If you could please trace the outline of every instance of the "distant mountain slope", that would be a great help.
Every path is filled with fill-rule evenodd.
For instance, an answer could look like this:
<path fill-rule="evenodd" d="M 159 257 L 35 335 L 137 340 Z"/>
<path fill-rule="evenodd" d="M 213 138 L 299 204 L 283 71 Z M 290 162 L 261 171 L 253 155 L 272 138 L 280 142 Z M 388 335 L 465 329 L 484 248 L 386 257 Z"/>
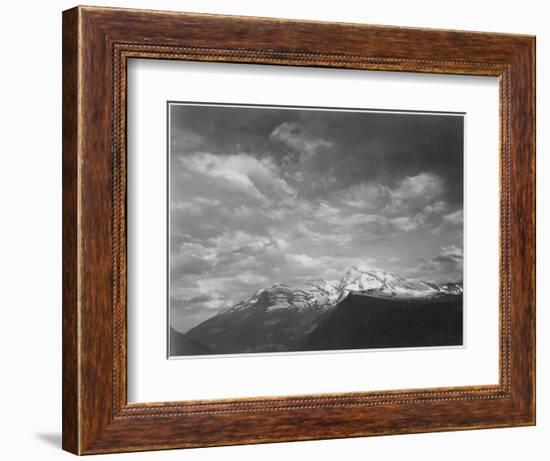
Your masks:
<path fill-rule="evenodd" d="M 432 299 L 397 300 L 350 294 L 336 306 L 308 336 L 300 348 L 302 350 L 332 350 L 432 346 L 461 345 L 463 341 L 463 318 L 462 295 L 443 294 Z"/>
<path fill-rule="evenodd" d="M 285 308 L 280 307 L 280 289 L 262 291 L 246 308 L 240 307 L 219 314 L 203 322 L 186 333 L 185 337 L 198 343 L 206 344 L 214 354 L 246 353 L 251 352 L 277 352 L 294 350 L 302 343 L 304 338 L 315 328 L 327 306 L 325 305 L 308 304 L 307 306 L 285 305 Z M 193 355 L 202 353 L 191 350 L 186 354 Z"/>
<path fill-rule="evenodd" d="M 208 347 L 182 333 L 170 328 L 170 345 L 169 356 L 196 355 L 212 354 L 212 350 Z"/>
<path fill-rule="evenodd" d="M 265 289 L 259 291 L 254 295 L 248 299 L 237 304 L 224 313 L 241 311 L 254 308 L 258 305 L 264 306 L 267 311 L 273 311 L 281 309 L 290 309 L 302 311 L 321 308 L 335 304 L 341 296 L 341 282 L 337 281 L 313 280 L 294 285 L 282 284 L 277 284 Z"/>
<path fill-rule="evenodd" d="M 462 305 L 462 282 L 440 285 L 422 281 L 409 280 L 386 271 L 368 268 L 352 268 L 338 281 L 313 280 L 294 285 L 278 284 L 259 291 L 249 298 L 199 324 L 186 333 L 171 334 L 171 355 L 233 354 L 237 353 L 297 351 L 304 347 L 327 349 L 321 345 L 323 339 L 317 331 L 325 331 L 333 336 L 334 347 L 343 342 L 334 338 L 347 335 L 353 326 L 347 324 L 354 321 L 343 314 L 351 310 L 347 306 L 351 303 L 368 307 L 377 306 L 381 309 L 390 309 L 393 314 L 387 313 L 389 317 L 400 315 L 405 318 L 407 313 L 402 311 L 403 306 L 422 308 L 417 310 L 421 319 L 418 323 L 434 315 L 433 328 L 448 327 L 436 319 L 440 313 L 429 314 L 439 306 L 445 307 L 451 300 Z M 377 311 L 361 312 L 352 310 L 360 323 Z M 374 345 L 356 347 L 387 347 Z M 358 339 L 348 340 L 359 344 Z M 384 326 L 379 323 L 378 330 Z M 386 335 L 379 333 L 378 338 Z M 336 325 L 329 329 L 330 324 Z"/>

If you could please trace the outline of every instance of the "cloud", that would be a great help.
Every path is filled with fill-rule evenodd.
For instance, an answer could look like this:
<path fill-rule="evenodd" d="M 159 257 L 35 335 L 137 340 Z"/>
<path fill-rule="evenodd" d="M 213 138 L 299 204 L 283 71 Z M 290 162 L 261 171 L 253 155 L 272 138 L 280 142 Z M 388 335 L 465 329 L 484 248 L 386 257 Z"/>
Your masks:
<path fill-rule="evenodd" d="M 172 200 L 170 204 L 171 211 L 178 211 L 186 213 L 192 215 L 199 215 L 203 213 L 206 207 L 217 207 L 221 204 L 219 200 L 215 200 L 209 199 L 202 197 L 195 197 L 187 201 L 182 201 Z"/>
<path fill-rule="evenodd" d="M 288 184 L 280 176 L 275 165 L 269 158 L 259 159 L 247 154 L 227 155 L 216 155 L 209 153 L 202 152 L 179 158 L 188 171 L 205 176 L 217 181 L 223 181 L 237 190 L 260 200 L 265 200 L 274 195 L 280 198 L 291 196 L 295 193 Z"/>
<path fill-rule="evenodd" d="M 428 205 L 423 209 L 423 213 L 426 215 L 435 214 L 440 214 L 444 213 L 447 209 L 448 206 L 446 202 L 442 201 L 437 201 L 433 203 Z"/>
<path fill-rule="evenodd" d="M 433 258 L 432 262 L 434 266 L 434 270 L 441 274 L 452 274 L 452 278 L 456 279 L 458 277 L 462 278 L 462 259 L 458 260 L 452 257 L 443 255 L 440 255 Z"/>
<path fill-rule="evenodd" d="M 462 225 L 463 223 L 463 210 L 461 209 L 454 212 L 448 214 L 443 217 L 444 222 L 451 225 Z"/>
<path fill-rule="evenodd" d="M 272 239 L 249 234 L 240 230 L 226 232 L 213 238 L 208 239 L 208 242 L 218 249 L 222 249 L 226 252 L 242 252 L 253 253 L 267 249 L 270 246 L 276 244 Z"/>
<path fill-rule="evenodd" d="M 405 272 L 409 276 L 421 279 L 426 279 L 439 282 L 454 281 L 461 281 L 463 278 L 463 249 L 455 245 L 441 247 L 440 253 L 429 259 L 419 258 L 415 267 L 410 265 Z"/>
<path fill-rule="evenodd" d="M 239 282 L 245 285 L 249 285 L 253 286 L 262 285 L 266 284 L 269 280 L 268 278 L 262 275 L 246 272 L 248 273 L 239 274 L 236 278 Z"/>
<path fill-rule="evenodd" d="M 236 269 L 243 270 L 259 261 L 258 258 L 269 258 L 274 255 L 282 258 L 284 249 L 288 246 L 288 242 L 282 236 L 262 236 L 254 235 L 238 230 L 239 231 L 224 232 L 218 235 L 199 242 L 184 242 L 172 249 L 170 255 L 171 278 L 175 282 L 191 275 L 198 275 L 202 273 L 223 273 L 224 270 L 235 271 Z M 253 279 L 247 275 L 247 280 L 255 280 L 259 283 L 259 276 Z M 238 281 L 244 283 L 244 279 Z"/>
<path fill-rule="evenodd" d="M 403 216 L 399 216 L 401 217 L 392 218 L 389 222 L 398 229 L 406 232 L 418 229 L 422 222 L 419 218 L 415 217 Z"/>
<path fill-rule="evenodd" d="M 383 207 L 389 205 L 392 199 L 392 190 L 388 186 L 369 182 L 361 182 L 363 183 L 355 184 L 337 193 L 336 197 L 340 200 L 343 205 L 356 209 L 369 210 L 378 210 Z"/>
<path fill-rule="evenodd" d="M 392 192 L 392 199 L 396 201 L 406 201 L 420 198 L 424 200 L 430 200 L 439 195 L 443 192 L 443 183 L 442 179 L 433 173 L 422 172 L 415 176 L 407 176 L 400 182 L 398 187 Z"/>
<path fill-rule="evenodd" d="M 417 175 L 401 178 L 393 188 L 385 184 L 364 183 L 356 184 L 334 195 L 336 202 L 332 210 L 326 209 L 326 217 L 329 222 L 334 222 L 338 221 L 343 224 L 367 225 L 372 224 L 372 228 L 380 234 L 388 235 L 397 232 L 408 232 L 420 229 L 436 227 L 442 221 L 442 216 L 448 208 L 448 204 L 442 199 L 445 195 L 445 188 L 444 181 L 435 174 L 422 172 Z M 360 213 L 359 210 L 372 211 L 371 213 Z"/>
<path fill-rule="evenodd" d="M 452 257 L 458 259 L 462 259 L 463 257 L 463 250 L 462 248 L 455 245 L 448 245 L 450 246 L 442 247 L 442 254 L 446 256 Z"/>
<path fill-rule="evenodd" d="M 191 130 L 181 127 L 173 127 L 170 134 L 171 140 L 171 149 L 174 151 L 183 153 L 184 152 L 193 152 L 200 148 L 205 142 L 204 138 L 199 134 Z"/>
<path fill-rule="evenodd" d="M 442 144 L 441 126 L 449 124 L 444 120 L 418 123 L 418 117 L 334 112 L 202 107 L 177 107 L 178 117 L 172 117 L 170 188 L 170 294 L 178 324 L 182 327 L 203 318 L 201 311 L 208 311 L 208 316 L 248 297 L 257 290 L 276 283 L 318 278 L 337 279 L 351 266 L 374 265 L 406 276 L 421 277 L 428 280 L 461 278 L 462 219 L 460 162 L 444 148 L 451 134 L 444 130 L 446 141 Z"/>
<path fill-rule="evenodd" d="M 303 238 L 319 245 L 331 245 L 344 246 L 350 242 L 353 239 L 354 235 L 349 233 L 344 232 L 343 227 L 336 229 L 329 226 L 324 226 L 324 224 L 316 220 L 311 221 L 306 223 L 306 222 L 297 223 L 293 233 L 294 233 Z"/>
<path fill-rule="evenodd" d="M 411 213 L 418 212 L 428 206 L 432 205 L 435 199 L 441 201 L 445 191 L 443 179 L 432 173 L 423 172 L 413 176 L 407 176 L 402 179 L 396 188 L 391 190 L 390 195 L 390 202 L 386 207 L 387 212 L 392 213 Z"/>
<path fill-rule="evenodd" d="M 195 305 L 200 305 L 205 307 L 209 309 L 217 309 L 221 307 L 229 306 L 229 303 L 225 300 L 217 293 L 203 293 L 196 296 L 181 300 L 190 306 Z"/>
<path fill-rule="evenodd" d="M 229 307 L 245 297 L 251 292 L 255 291 L 257 286 L 263 286 L 270 281 L 264 276 L 250 272 L 245 272 L 234 276 L 216 276 L 208 278 L 196 278 L 191 282 L 184 286 L 181 285 L 171 286 L 171 298 L 178 301 L 180 305 L 200 305 L 212 309 L 216 309 L 222 307 Z M 238 293 L 236 298 L 226 296 L 229 289 Z"/>
<path fill-rule="evenodd" d="M 348 266 L 376 260 L 365 253 L 365 248 L 374 243 L 387 241 L 401 235 L 457 221 L 457 212 L 447 213 L 448 205 L 439 198 L 442 182 L 433 175 L 420 174 L 415 177 L 406 177 L 399 180 L 394 188 L 384 185 L 361 184 L 322 200 L 312 200 L 296 195 L 289 201 L 282 199 L 243 204 L 242 200 L 228 201 L 227 193 L 221 191 L 214 197 L 195 197 L 183 202 L 174 203 L 174 213 L 184 213 L 183 227 L 189 231 L 174 248 L 171 264 L 175 284 L 192 288 L 201 293 L 207 290 L 229 297 L 236 302 L 253 291 L 276 281 L 309 278 L 333 277 L 345 271 Z M 264 163 L 241 158 L 237 161 L 225 158 L 208 165 L 212 158 L 203 156 L 198 163 L 192 164 L 200 174 L 226 178 L 226 168 L 252 177 L 258 162 L 263 169 Z M 445 253 L 431 259 L 422 261 L 421 271 L 452 271 L 456 262 L 448 252 L 457 248 L 448 246 Z M 358 207 L 359 200 L 365 203 L 371 198 L 377 206 L 366 206 L 364 210 Z M 278 170 L 273 167 L 269 172 L 276 174 Z M 387 258 L 385 264 L 396 265 Z M 201 278 L 208 278 L 211 282 L 204 282 Z"/>
<path fill-rule="evenodd" d="M 396 186 L 392 187 L 384 183 L 362 182 L 337 192 L 335 196 L 343 206 L 363 210 L 376 210 L 384 213 L 388 216 L 395 216 L 420 212 L 431 213 L 443 211 L 446 205 L 443 199 L 446 191 L 443 179 L 432 173 L 422 172 L 414 176 L 407 176 L 400 178 Z"/>
<path fill-rule="evenodd" d="M 451 235 L 456 235 L 462 238 L 463 218 L 463 209 L 461 208 L 457 210 L 449 213 L 442 216 L 442 220 L 438 226 L 434 228 L 432 232 L 436 235 L 440 235 L 444 233 Z"/>
<path fill-rule="evenodd" d="M 303 268 L 312 269 L 319 267 L 320 261 L 305 254 L 289 254 L 285 257 L 292 263 L 297 264 Z"/>
<path fill-rule="evenodd" d="M 275 128 L 269 136 L 270 140 L 281 144 L 291 151 L 291 155 L 295 160 L 306 161 L 317 152 L 320 147 L 331 147 L 332 143 L 321 138 L 308 133 L 303 124 L 293 121 L 291 122 L 284 122 Z"/>
<path fill-rule="evenodd" d="M 440 271 L 444 273 L 455 273 L 460 274 L 460 278 L 462 276 L 463 264 L 463 249 L 455 245 L 451 245 L 442 247 L 441 254 L 432 259 L 436 266 L 436 270 Z"/>

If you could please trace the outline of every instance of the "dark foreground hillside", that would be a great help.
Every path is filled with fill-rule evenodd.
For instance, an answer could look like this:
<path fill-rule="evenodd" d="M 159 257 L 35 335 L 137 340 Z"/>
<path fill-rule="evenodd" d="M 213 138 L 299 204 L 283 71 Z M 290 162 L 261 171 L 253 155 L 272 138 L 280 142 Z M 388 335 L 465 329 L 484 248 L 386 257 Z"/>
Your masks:
<path fill-rule="evenodd" d="M 170 342 L 169 349 L 169 355 L 173 357 L 175 356 L 192 355 L 204 355 L 213 354 L 210 348 L 196 341 L 184 334 L 177 331 L 170 327 L 170 333 L 169 338 Z"/>
<path fill-rule="evenodd" d="M 428 298 L 417 298 L 404 300 L 390 299 L 350 293 L 346 298 L 328 309 L 312 309 L 304 311 L 288 309 L 270 310 L 261 295 L 253 309 L 236 310 L 216 315 L 184 334 L 171 329 L 170 340 L 170 356 L 308 351 L 436 346 L 462 345 L 463 341 L 463 318 L 462 295 L 443 294 Z"/>
<path fill-rule="evenodd" d="M 433 346 L 463 345 L 463 318 L 462 295 L 441 296 L 431 300 L 426 299 L 401 301 L 350 294 L 347 298 L 339 303 L 336 307 L 315 329 L 305 340 L 300 350 L 331 350 Z"/>
<path fill-rule="evenodd" d="M 210 318 L 188 331 L 182 339 L 175 338 L 173 351 L 184 351 L 180 355 L 223 354 L 281 352 L 298 350 L 304 339 L 317 325 L 326 311 L 322 309 L 309 309 L 304 311 L 295 309 L 271 309 L 268 295 L 265 293 L 260 295 L 253 308 L 227 311 Z M 210 352 L 202 352 L 205 348 Z"/>

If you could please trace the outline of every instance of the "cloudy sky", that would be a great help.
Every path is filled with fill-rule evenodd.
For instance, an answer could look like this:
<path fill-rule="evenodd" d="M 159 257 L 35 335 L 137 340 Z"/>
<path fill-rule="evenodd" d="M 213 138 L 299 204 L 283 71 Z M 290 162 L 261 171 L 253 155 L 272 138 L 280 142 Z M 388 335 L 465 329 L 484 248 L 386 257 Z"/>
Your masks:
<path fill-rule="evenodd" d="M 368 266 L 386 269 L 406 277 L 442 282 L 462 280 L 463 212 L 463 117 L 459 115 L 316 110 L 212 105 L 170 104 L 170 204 L 170 305 L 172 326 L 183 331 L 250 296 L 257 290 L 279 282 L 313 278 L 338 279 L 352 266 Z"/>

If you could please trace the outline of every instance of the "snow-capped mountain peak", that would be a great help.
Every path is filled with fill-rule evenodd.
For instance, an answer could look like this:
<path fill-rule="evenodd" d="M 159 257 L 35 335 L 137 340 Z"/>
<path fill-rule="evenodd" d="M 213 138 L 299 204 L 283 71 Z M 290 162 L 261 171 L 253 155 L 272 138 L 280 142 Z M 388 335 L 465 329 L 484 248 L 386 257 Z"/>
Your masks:
<path fill-rule="evenodd" d="M 441 291 L 437 285 L 419 281 L 406 279 L 387 271 L 381 269 L 362 267 L 354 267 L 347 272 L 341 280 L 340 290 L 342 291 L 344 297 L 350 292 L 365 294 L 381 297 L 406 298 L 413 298 L 433 296 Z"/>
<path fill-rule="evenodd" d="M 294 285 L 284 284 L 277 284 L 265 289 L 260 290 L 250 298 L 234 306 L 231 310 L 242 310 L 258 304 L 264 305 L 267 311 L 272 311 L 280 309 L 294 308 L 301 310 L 312 308 L 323 308 L 336 303 L 339 297 L 339 290 L 338 292 L 339 281 L 311 280 Z"/>
<path fill-rule="evenodd" d="M 440 285 L 428 282 L 406 279 L 395 274 L 381 269 L 359 266 L 348 270 L 340 280 L 312 280 L 290 285 L 282 283 L 258 291 L 250 298 L 240 302 L 225 312 L 240 311 L 260 307 L 268 312 L 286 309 L 293 309 L 303 311 L 311 309 L 320 310 L 329 308 L 345 298 L 351 293 L 357 295 L 405 300 L 409 299 L 430 298 L 441 294 L 452 295 L 462 294 L 462 282 L 450 282 Z"/>

